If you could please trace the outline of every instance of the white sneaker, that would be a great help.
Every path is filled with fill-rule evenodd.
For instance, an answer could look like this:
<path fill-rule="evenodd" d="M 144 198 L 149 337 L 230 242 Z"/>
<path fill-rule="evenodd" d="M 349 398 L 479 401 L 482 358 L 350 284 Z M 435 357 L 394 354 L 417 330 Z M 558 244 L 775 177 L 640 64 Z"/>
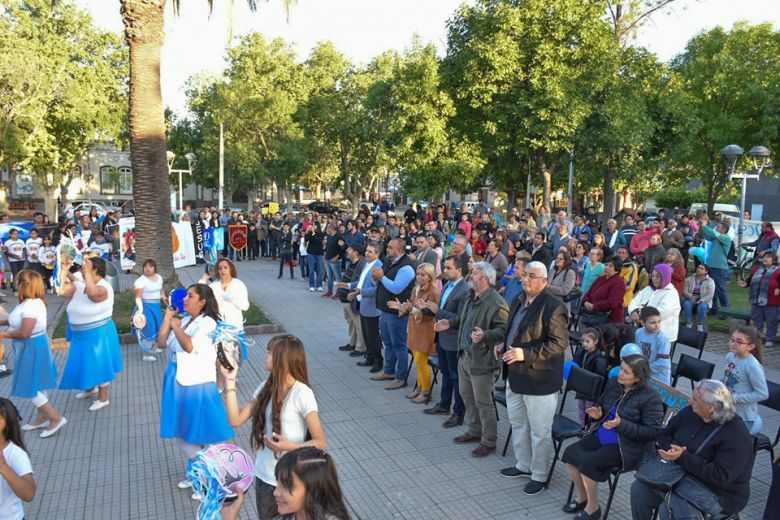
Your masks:
<path fill-rule="evenodd" d="M 703 325 L 697 325 L 697 331 L 702 332 L 704 332 L 704 328 Z"/>
<path fill-rule="evenodd" d="M 37 424 L 28 423 L 21 426 L 21 430 L 26 431 L 30 431 L 42 428 L 45 428 L 49 426 L 49 422 L 50 421 L 46 420 L 41 423 Z"/>
<path fill-rule="evenodd" d="M 315 289 L 312 287 L 310 287 L 309 290 L 311 292 L 315 292 Z"/>
<path fill-rule="evenodd" d="M 765 347 L 769 348 L 774 347 L 774 343 L 773 340 L 766 340 L 765 343 Z"/>
<path fill-rule="evenodd" d="M 317 292 L 323 292 L 323 288 L 322 287 L 318 287 L 317 290 Z"/>
<path fill-rule="evenodd" d="M 53 428 L 49 430 L 45 430 L 38 436 L 41 438 L 47 438 L 52 436 L 58 432 L 61 428 L 67 424 L 67 419 L 63 416 L 61 420 L 58 425 Z"/>
<path fill-rule="evenodd" d="M 177 483 L 177 487 L 180 489 L 187 489 L 192 487 L 192 482 L 188 480 L 184 480 Z"/>
<path fill-rule="evenodd" d="M 165 352 L 165 349 L 155 348 L 153 351 L 154 354 L 159 354 Z"/>
<path fill-rule="evenodd" d="M 199 501 L 201 501 L 203 497 L 202 496 L 200 493 L 196 492 L 193 492 L 191 496 L 192 500 Z"/>
<path fill-rule="evenodd" d="M 148 354 L 147 354 L 143 356 L 143 361 L 151 362 L 155 362 L 156 361 L 156 357 L 152 355 Z"/>
<path fill-rule="evenodd" d="M 104 401 L 94 400 L 90 407 L 89 406 L 89 411 L 97 411 L 103 408 L 108 406 L 111 402 L 108 400 Z"/>
<path fill-rule="evenodd" d="M 77 399 L 86 399 L 98 394 L 98 390 L 95 386 L 95 388 L 88 390 L 82 391 L 76 394 L 75 397 Z"/>

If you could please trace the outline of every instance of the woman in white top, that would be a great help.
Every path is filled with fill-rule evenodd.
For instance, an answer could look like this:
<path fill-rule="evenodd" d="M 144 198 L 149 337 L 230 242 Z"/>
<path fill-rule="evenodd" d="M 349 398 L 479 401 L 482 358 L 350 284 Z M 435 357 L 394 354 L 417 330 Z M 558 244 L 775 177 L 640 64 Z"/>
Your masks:
<path fill-rule="evenodd" d="M 122 358 L 117 330 L 112 318 L 114 295 L 111 285 L 104 279 L 106 272 L 106 264 L 103 259 L 84 257 L 80 275 L 70 273 L 72 261 L 62 262 L 60 295 L 72 299 L 67 307 L 70 347 L 67 360 L 60 383 L 60 389 L 75 389 L 82 390 L 75 397 L 79 399 L 85 399 L 98 394 L 98 399 L 93 401 L 88 410 L 96 411 L 109 405 L 109 385 L 122 370 Z"/>
<path fill-rule="evenodd" d="M 133 313 L 133 331 L 144 354 L 142 360 L 153 362 L 157 359 L 153 354 L 157 340 L 158 333 L 162 323 L 161 298 L 162 300 L 163 279 L 157 272 L 156 262 L 152 259 L 146 259 L 143 264 L 143 275 L 134 281 L 135 307 Z"/>
<path fill-rule="evenodd" d="M 261 520 L 272 520 L 278 513 L 273 493 L 276 486 L 275 467 L 278 460 L 284 453 L 306 446 L 311 446 L 324 450 L 326 446 L 325 434 L 320 421 L 316 399 L 308 383 L 308 374 L 304 347 L 299 338 L 288 334 L 276 336 L 269 341 L 264 365 L 270 376 L 256 390 L 251 401 L 240 407 L 236 395 L 236 381 L 237 369 L 230 371 L 222 369 L 226 382 L 226 407 L 231 426 L 238 427 L 251 419 L 251 445 L 257 451 L 255 466 L 257 511 Z"/>
<path fill-rule="evenodd" d="M 68 422 L 50 403 L 44 391 L 57 387 L 57 369 L 52 357 L 48 337 L 46 333 L 47 317 L 46 305 L 44 300 L 45 290 L 42 276 L 37 272 L 28 269 L 18 272 L 17 285 L 19 303 L 5 320 L 0 320 L 0 325 L 9 325 L 9 330 L 0 332 L 0 340 L 7 338 L 12 339 L 15 356 L 15 369 L 11 392 L 11 396 L 31 399 L 38 412 L 36 420 L 21 427 L 24 431 L 46 428 L 39 437 L 46 438 L 53 435 Z"/>
<path fill-rule="evenodd" d="M 175 438 L 178 446 L 187 459 L 192 459 L 203 445 L 221 442 L 233 437 L 234 433 L 228 422 L 225 409 L 216 385 L 215 363 L 217 358 L 215 346 L 209 334 L 217 327 L 218 307 L 211 288 L 202 284 L 193 284 L 184 300 L 185 317 L 181 320 L 175 317 L 177 311 L 170 307 L 166 310 L 158 337 L 158 348 L 168 348 L 168 364 L 163 381 L 160 433 L 161 438 Z M 182 489 L 190 488 L 190 483 L 186 479 L 177 485 Z"/>
<path fill-rule="evenodd" d="M 237 279 L 237 271 L 234 263 L 227 259 L 221 259 L 217 265 L 218 279 L 209 284 L 219 305 L 219 312 L 223 322 L 234 327 L 240 331 L 244 331 L 244 323 L 243 312 L 249 309 L 248 292 L 246 286 L 242 281 Z M 242 361 L 247 358 L 246 346 L 242 338 L 241 343 Z M 206 273 L 201 279 L 201 283 L 206 283 L 209 277 Z"/>
<path fill-rule="evenodd" d="M 4 520 L 24 520 L 23 502 L 32 502 L 36 492 L 36 484 L 33 477 L 32 468 L 19 426 L 18 412 L 12 402 L 4 398 L 0 398 L 0 517 Z"/>

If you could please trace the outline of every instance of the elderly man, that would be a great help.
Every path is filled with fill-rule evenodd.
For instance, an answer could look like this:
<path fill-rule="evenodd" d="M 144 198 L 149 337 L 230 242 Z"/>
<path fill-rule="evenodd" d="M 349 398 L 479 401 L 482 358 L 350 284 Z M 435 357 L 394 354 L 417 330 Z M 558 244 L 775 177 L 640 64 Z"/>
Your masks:
<path fill-rule="evenodd" d="M 558 226 L 562 224 L 566 225 L 568 232 L 571 232 L 573 228 L 573 224 L 569 219 L 566 211 L 561 210 L 557 214 L 555 220 L 549 224 L 547 231 L 547 238 L 549 242 L 553 242 L 558 236 Z"/>
<path fill-rule="evenodd" d="M 468 263 L 470 256 L 468 252 L 470 246 L 468 240 L 464 235 L 460 234 L 456 234 L 451 249 L 451 254 L 455 255 L 460 256 Z"/>
<path fill-rule="evenodd" d="M 465 406 L 465 419 L 468 425 L 468 432 L 453 439 L 455 443 L 461 444 L 475 442 L 480 443 L 472 452 L 473 457 L 485 457 L 495 450 L 497 435 L 497 421 L 492 396 L 493 384 L 500 365 L 493 353 L 493 345 L 502 341 L 506 331 L 506 321 L 508 313 L 508 305 L 494 288 L 496 281 L 496 273 L 494 267 L 485 262 L 479 262 L 473 265 L 470 277 L 473 287 L 463 304 L 460 314 L 449 319 L 443 319 L 436 322 L 434 330 L 440 333 L 452 328 L 458 330 L 458 365 L 459 387 Z"/>
<path fill-rule="evenodd" d="M 401 238 L 391 239 L 387 246 L 386 259 L 382 268 L 377 267 L 373 268 L 370 274 L 377 285 L 376 298 L 377 308 L 381 311 L 380 324 L 381 339 L 385 346 L 385 358 L 384 371 L 370 379 L 375 380 L 392 380 L 386 389 L 391 390 L 398 389 L 406 386 L 407 364 L 408 359 L 407 340 L 407 333 L 408 315 L 400 316 L 398 310 L 392 308 L 387 304 L 391 300 L 405 302 L 409 300 L 415 281 L 415 270 L 412 262 L 405 253 L 405 243 Z"/>
<path fill-rule="evenodd" d="M 606 244 L 614 254 L 619 246 L 624 246 L 628 245 L 628 241 L 622 231 L 619 230 L 617 226 L 617 222 L 614 218 L 607 221 L 607 228 L 604 234 L 605 236 Z"/>
<path fill-rule="evenodd" d="M 334 284 L 338 291 L 338 295 L 342 305 L 343 314 L 348 326 L 348 343 L 338 348 L 342 351 L 351 351 L 350 356 L 357 357 L 366 355 L 366 346 L 363 338 L 358 304 L 349 299 L 350 284 L 359 280 L 365 266 L 364 254 L 365 250 L 363 244 L 355 243 L 346 248 L 348 262 L 341 281 Z"/>
<path fill-rule="evenodd" d="M 530 262 L 525 266 L 523 280 L 523 292 L 512 305 L 507 326 L 508 330 L 503 345 L 496 345 L 494 350 L 496 358 L 500 356 L 504 363 L 504 375 L 508 380 L 506 395 L 508 416 L 513 430 L 512 438 L 517 465 L 501 470 L 501 475 L 511 478 L 526 476 L 531 478 L 522 491 L 527 495 L 535 495 L 545 489 L 554 452 L 551 435 L 552 426 L 557 406 L 557 396 L 563 377 L 563 366 L 568 338 L 568 315 L 566 307 L 560 299 L 547 291 L 547 266 L 538 262 Z"/>
<path fill-rule="evenodd" d="M 666 224 L 666 229 L 663 230 L 661 234 L 663 248 L 668 251 L 669 249 L 674 248 L 679 250 L 683 248 L 685 244 L 685 237 L 677 228 L 677 221 L 673 219 L 669 219 Z"/>

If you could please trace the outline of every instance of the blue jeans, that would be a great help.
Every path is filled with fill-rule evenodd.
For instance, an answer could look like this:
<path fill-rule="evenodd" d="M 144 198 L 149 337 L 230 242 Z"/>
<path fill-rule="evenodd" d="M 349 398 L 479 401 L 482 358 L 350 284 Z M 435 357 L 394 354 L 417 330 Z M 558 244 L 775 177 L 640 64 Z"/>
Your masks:
<path fill-rule="evenodd" d="M 335 261 L 327 261 L 327 270 L 328 278 L 327 282 L 328 292 L 333 293 L 334 286 L 334 282 L 342 282 L 341 263 L 340 259 Z"/>
<path fill-rule="evenodd" d="M 304 256 L 299 256 L 299 264 L 301 276 L 303 278 L 307 278 L 308 276 L 309 269 L 308 268 L 308 255 Z"/>
<path fill-rule="evenodd" d="M 702 302 L 696 304 L 691 300 L 685 299 L 682 303 L 682 307 L 689 325 L 693 324 L 693 310 L 696 308 L 698 324 L 703 327 L 706 325 L 707 313 L 709 310 L 709 304 Z"/>
<path fill-rule="evenodd" d="M 322 280 L 323 274 L 322 270 L 323 262 L 323 255 L 315 255 L 309 254 L 307 257 L 309 269 L 309 288 L 322 288 Z M 315 274 L 316 276 L 316 283 L 315 280 Z"/>
<path fill-rule="evenodd" d="M 715 281 L 715 294 L 712 306 L 713 310 L 719 309 L 719 306 L 725 307 L 729 307 L 729 301 L 726 286 L 730 277 L 730 269 L 710 268 L 710 277 Z"/>
<path fill-rule="evenodd" d="M 407 375 L 408 361 L 407 334 L 408 316 L 399 317 L 397 314 L 381 311 L 380 324 L 380 332 L 385 348 L 385 354 L 384 373 L 390 375 L 395 375 L 395 380 L 405 380 Z"/>
<path fill-rule="evenodd" d="M 454 407 L 451 409 L 453 414 L 463 417 L 465 413 L 465 406 L 459 391 L 458 364 L 458 352 L 445 350 L 437 345 L 437 353 L 439 370 L 442 378 L 441 389 L 441 396 L 438 405 L 449 411 L 454 394 Z"/>
<path fill-rule="evenodd" d="M 780 307 L 772 305 L 760 306 L 752 303 L 751 308 L 751 317 L 754 326 L 758 332 L 762 333 L 765 325 L 766 327 L 766 341 L 773 341 L 777 334 Z"/>

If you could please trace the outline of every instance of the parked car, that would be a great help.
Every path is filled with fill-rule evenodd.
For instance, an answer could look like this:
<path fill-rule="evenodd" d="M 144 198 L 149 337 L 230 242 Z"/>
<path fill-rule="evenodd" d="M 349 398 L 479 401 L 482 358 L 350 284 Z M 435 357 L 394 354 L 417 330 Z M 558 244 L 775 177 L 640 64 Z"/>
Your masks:
<path fill-rule="evenodd" d="M 78 210 L 84 215 L 89 214 L 93 208 L 97 209 L 98 215 L 103 216 L 110 211 L 111 212 L 118 211 L 123 211 L 121 207 L 107 204 L 95 201 L 80 201 L 73 201 L 67 204 L 64 209 L 64 214 L 69 218 L 73 218 L 74 212 Z"/>

